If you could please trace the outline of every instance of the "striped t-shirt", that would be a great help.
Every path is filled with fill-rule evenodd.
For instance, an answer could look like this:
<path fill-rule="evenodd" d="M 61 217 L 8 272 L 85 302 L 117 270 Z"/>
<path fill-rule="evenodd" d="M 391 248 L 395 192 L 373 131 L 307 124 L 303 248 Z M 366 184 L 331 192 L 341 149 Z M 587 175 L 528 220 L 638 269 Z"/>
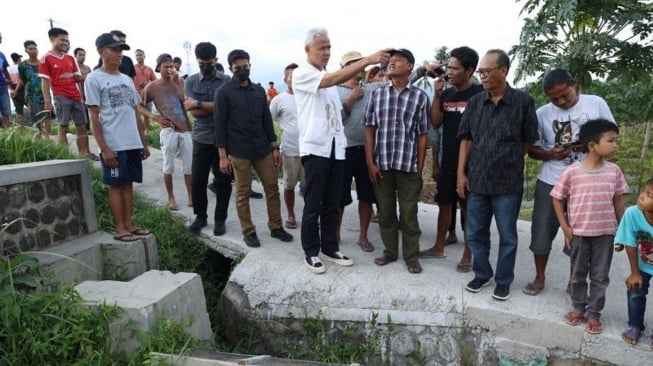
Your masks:
<path fill-rule="evenodd" d="M 616 195 L 621 195 L 629 192 L 629 188 L 619 167 L 614 163 L 606 162 L 602 168 L 595 170 L 586 170 L 580 161 L 567 166 L 550 193 L 553 198 L 561 200 L 567 199 L 567 214 L 569 223 L 575 236 L 583 236 L 592 237 L 604 235 L 614 235 L 617 227 L 616 215 L 613 200 Z"/>

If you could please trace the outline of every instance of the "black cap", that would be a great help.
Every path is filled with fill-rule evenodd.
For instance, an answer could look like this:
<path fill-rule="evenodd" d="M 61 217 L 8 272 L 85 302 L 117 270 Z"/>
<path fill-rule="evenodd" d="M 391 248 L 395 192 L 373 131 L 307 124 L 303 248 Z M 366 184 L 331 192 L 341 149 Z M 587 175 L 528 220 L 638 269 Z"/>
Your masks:
<path fill-rule="evenodd" d="M 120 40 L 116 34 L 110 33 L 104 33 L 97 37 L 95 44 L 97 49 L 104 47 L 119 47 L 123 50 L 130 50 L 130 48 L 125 42 Z"/>
<path fill-rule="evenodd" d="M 405 57 L 408 61 L 410 63 L 414 65 L 415 63 L 415 59 L 411 51 L 403 48 L 401 49 L 395 49 L 390 51 L 390 55 L 396 54 L 398 53 Z"/>
<path fill-rule="evenodd" d="M 125 38 L 127 37 L 125 33 L 119 30 L 111 30 L 110 33 L 112 33 L 120 37 L 125 37 Z"/>
<path fill-rule="evenodd" d="M 17 53 L 11 53 L 10 58 L 11 56 L 11 59 L 15 62 L 19 61 L 22 57 L 23 56 Z"/>
<path fill-rule="evenodd" d="M 165 53 L 158 56 L 156 62 L 156 66 L 155 70 L 156 72 L 160 72 L 160 65 L 165 62 L 174 62 L 173 59 L 173 57 L 169 54 Z"/>

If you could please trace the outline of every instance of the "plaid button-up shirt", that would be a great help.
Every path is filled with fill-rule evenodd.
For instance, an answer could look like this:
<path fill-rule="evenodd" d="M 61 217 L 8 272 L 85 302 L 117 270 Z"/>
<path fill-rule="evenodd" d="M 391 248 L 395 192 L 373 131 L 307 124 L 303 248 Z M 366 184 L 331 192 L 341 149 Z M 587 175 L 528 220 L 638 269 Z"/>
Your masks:
<path fill-rule="evenodd" d="M 417 144 L 418 136 L 426 134 L 429 122 L 429 110 L 430 106 L 427 94 L 422 90 L 412 85 L 399 92 L 392 85 L 388 84 L 373 91 L 365 111 L 363 122 L 365 127 L 376 127 L 376 140 L 374 155 L 376 163 L 381 171 L 394 170 L 413 173 L 417 172 Z"/>

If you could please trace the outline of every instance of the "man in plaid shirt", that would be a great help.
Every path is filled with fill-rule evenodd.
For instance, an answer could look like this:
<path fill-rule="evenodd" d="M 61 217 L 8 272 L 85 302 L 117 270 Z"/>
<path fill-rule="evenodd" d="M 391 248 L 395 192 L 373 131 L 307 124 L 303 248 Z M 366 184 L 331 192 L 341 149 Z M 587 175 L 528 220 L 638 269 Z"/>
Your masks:
<path fill-rule="evenodd" d="M 399 221 L 396 214 L 396 203 L 398 199 L 401 222 L 403 254 L 409 273 L 420 273 L 422 269 L 418 261 L 420 232 L 417 214 L 417 204 L 422 188 L 422 172 L 426 151 L 430 104 L 426 93 L 415 86 L 409 84 L 409 76 L 415 64 L 414 55 L 407 49 L 392 50 L 387 73 L 392 82 L 374 91 L 367 105 L 363 122 L 365 126 L 365 151 L 369 177 L 373 184 L 378 204 L 380 234 L 385 247 L 383 255 L 375 260 L 375 264 L 382 266 L 398 260 L 398 237 Z"/>

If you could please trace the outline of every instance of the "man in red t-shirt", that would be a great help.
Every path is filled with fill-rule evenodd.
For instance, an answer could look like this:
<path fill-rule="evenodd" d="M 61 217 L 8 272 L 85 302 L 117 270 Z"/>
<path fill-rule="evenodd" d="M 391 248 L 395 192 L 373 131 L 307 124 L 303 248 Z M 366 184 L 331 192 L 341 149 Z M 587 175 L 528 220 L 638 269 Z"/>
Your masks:
<path fill-rule="evenodd" d="M 277 90 L 274 86 L 274 82 L 270 81 L 269 83 L 269 87 L 266 92 L 267 96 L 268 104 L 272 101 L 272 99 L 278 95 L 278 91 Z"/>
<path fill-rule="evenodd" d="M 136 74 L 133 78 L 135 86 L 142 99 L 143 97 L 143 91 L 146 85 L 153 81 L 158 80 L 153 69 L 144 64 L 145 56 L 144 51 L 138 48 L 135 53 L 137 63 L 134 66 Z M 141 113 L 137 110 L 138 121 L 143 123 L 143 128 L 146 134 L 149 131 L 150 121 L 146 114 Z M 152 112 L 152 102 L 145 104 L 146 111 Z M 158 68 L 156 71 L 159 72 Z"/>
<path fill-rule="evenodd" d="M 39 66 L 39 75 L 42 80 L 42 88 L 44 99 L 44 109 L 53 111 L 53 99 L 59 124 L 58 143 L 68 145 L 67 138 L 68 126 L 71 120 L 76 124 L 77 144 L 79 154 L 93 160 L 99 160 L 98 156 L 91 153 L 89 149 L 88 135 L 86 126 L 87 120 L 83 102 L 82 94 L 77 83 L 85 80 L 81 73 L 76 61 L 72 56 L 67 54 L 70 48 L 67 30 L 59 28 L 52 28 L 47 32 L 53 48 L 46 55 L 41 58 Z"/>

